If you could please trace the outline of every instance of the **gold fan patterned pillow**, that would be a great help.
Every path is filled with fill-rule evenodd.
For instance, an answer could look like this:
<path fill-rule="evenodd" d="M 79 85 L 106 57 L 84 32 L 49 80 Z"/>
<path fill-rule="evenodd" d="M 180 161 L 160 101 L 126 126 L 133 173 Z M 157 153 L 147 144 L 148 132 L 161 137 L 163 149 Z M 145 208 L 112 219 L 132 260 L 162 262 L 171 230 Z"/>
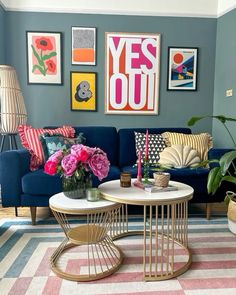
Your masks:
<path fill-rule="evenodd" d="M 213 147 L 212 137 L 209 133 L 191 134 L 178 133 L 170 132 L 164 132 L 166 133 L 162 133 L 162 135 L 165 140 L 167 146 L 177 145 L 175 144 L 187 145 L 196 150 L 197 150 L 198 154 L 202 162 L 203 161 L 208 159 L 208 153 L 209 149 Z"/>

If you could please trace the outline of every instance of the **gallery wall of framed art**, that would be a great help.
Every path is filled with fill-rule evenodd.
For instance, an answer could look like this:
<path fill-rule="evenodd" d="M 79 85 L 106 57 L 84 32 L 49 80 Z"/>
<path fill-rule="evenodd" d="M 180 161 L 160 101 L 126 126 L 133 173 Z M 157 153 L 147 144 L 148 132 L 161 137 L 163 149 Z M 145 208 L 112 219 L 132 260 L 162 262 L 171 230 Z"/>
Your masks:
<path fill-rule="evenodd" d="M 104 52 L 105 64 L 104 78 L 105 82 L 105 94 L 104 113 L 111 115 L 159 115 L 159 94 L 161 51 L 161 35 L 157 33 L 112 32 L 105 32 Z M 62 32 L 55 32 L 26 31 L 27 51 L 27 70 L 28 84 L 52 84 L 62 85 L 62 50 L 61 45 Z M 174 47 L 168 46 L 167 91 L 197 91 L 198 47 Z M 79 71 L 70 71 L 70 102 L 72 111 L 97 111 L 97 101 L 98 99 L 96 90 L 97 72 Z M 94 27 L 71 26 L 71 66 L 96 66 L 96 47 L 97 29 Z"/>

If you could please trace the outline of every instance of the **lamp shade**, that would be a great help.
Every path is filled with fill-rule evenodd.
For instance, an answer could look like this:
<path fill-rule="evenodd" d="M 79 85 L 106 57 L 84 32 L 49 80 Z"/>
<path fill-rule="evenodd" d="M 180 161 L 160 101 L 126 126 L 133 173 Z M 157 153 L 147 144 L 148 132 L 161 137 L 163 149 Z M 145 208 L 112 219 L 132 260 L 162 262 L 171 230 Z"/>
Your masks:
<path fill-rule="evenodd" d="M 20 88 L 15 69 L 13 67 L 6 65 L 0 65 L 0 117 L 1 121 L 0 122 L 0 133 L 3 134 L 17 133 L 17 129 L 19 125 L 26 123 L 27 119 L 27 114 L 22 93 Z"/>

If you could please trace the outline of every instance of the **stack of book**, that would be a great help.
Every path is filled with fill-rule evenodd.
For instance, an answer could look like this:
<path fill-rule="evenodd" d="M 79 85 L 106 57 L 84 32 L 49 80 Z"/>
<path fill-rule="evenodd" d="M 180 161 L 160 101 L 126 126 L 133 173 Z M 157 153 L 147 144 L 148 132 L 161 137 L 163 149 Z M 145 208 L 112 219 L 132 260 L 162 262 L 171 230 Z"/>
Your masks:
<path fill-rule="evenodd" d="M 135 180 L 133 183 L 134 186 L 142 189 L 146 191 L 151 193 L 155 192 L 159 192 L 172 191 L 178 190 L 178 188 L 176 186 L 172 185 L 169 184 L 167 187 L 160 187 L 155 185 L 154 181 L 143 182 L 141 181 Z"/>

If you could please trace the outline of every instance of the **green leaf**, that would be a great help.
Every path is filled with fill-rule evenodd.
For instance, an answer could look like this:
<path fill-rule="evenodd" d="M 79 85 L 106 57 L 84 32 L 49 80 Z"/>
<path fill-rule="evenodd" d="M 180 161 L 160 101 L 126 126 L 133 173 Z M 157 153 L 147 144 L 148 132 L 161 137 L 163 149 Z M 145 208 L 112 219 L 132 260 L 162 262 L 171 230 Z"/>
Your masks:
<path fill-rule="evenodd" d="M 33 45 L 31 45 L 31 46 L 33 53 L 35 56 L 39 64 L 39 65 L 44 66 L 44 63 L 41 59 L 39 55 L 35 49 Z"/>
<path fill-rule="evenodd" d="M 51 53 L 43 56 L 42 58 L 44 61 L 51 58 L 52 57 L 57 55 L 57 53 L 55 52 L 51 52 Z"/>
<path fill-rule="evenodd" d="M 206 116 L 202 116 L 198 117 L 194 117 L 190 118 L 190 119 L 187 123 L 188 126 L 192 126 L 196 124 L 195 123 L 204 118 L 206 118 Z"/>
<path fill-rule="evenodd" d="M 236 122 L 236 119 L 231 117 L 226 117 L 222 115 L 211 116 L 207 115 L 208 116 L 201 116 L 189 118 L 191 119 L 187 122 L 188 126 L 192 126 L 197 122 L 202 119 L 207 118 L 214 118 L 218 120 L 222 123 L 225 124 L 226 121 L 232 121 Z"/>
<path fill-rule="evenodd" d="M 214 195 L 219 187 L 220 187 L 221 183 L 223 177 L 221 171 L 221 167 L 213 167 L 215 168 L 211 169 L 208 175 L 207 188 L 209 194 L 213 194 Z"/>
<path fill-rule="evenodd" d="M 220 159 L 219 163 L 221 168 L 222 174 L 223 175 L 225 175 L 227 172 L 234 159 L 236 159 L 236 150 L 232 150 L 232 151 L 225 153 Z"/>
<path fill-rule="evenodd" d="M 32 73 L 33 72 L 37 69 L 41 72 L 42 75 L 46 76 L 46 73 L 43 68 L 38 65 L 34 65 L 32 69 Z"/>
<path fill-rule="evenodd" d="M 230 182 L 234 184 L 236 184 L 236 177 L 227 175 L 228 176 L 223 176 L 222 179 L 222 181 L 225 181 Z"/>
<path fill-rule="evenodd" d="M 225 123 L 227 121 L 231 121 L 236 122 L 236 119 L 231 117 L 219 116 L 213 116 L 213 118 L 215 118 L 219 120 L 223 123 Z"/>

